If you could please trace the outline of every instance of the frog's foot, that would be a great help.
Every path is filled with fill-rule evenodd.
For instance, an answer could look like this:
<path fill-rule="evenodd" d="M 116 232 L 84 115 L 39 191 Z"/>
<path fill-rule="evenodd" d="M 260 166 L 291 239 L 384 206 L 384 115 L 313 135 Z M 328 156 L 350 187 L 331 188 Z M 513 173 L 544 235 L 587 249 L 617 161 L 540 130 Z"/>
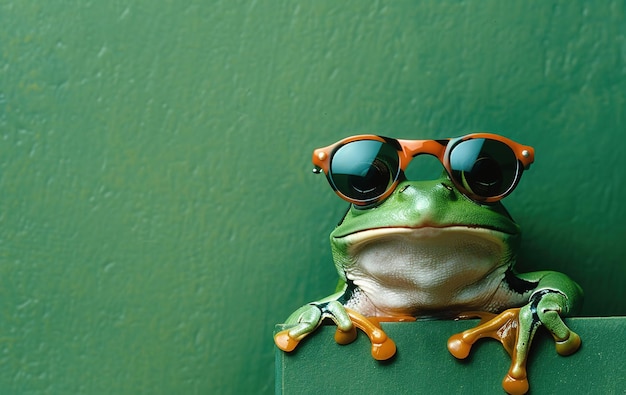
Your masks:
<path fill-rule="evenodd" d="M 381 319 L 370 319 L 353 310 L 346 308 L 336 301 L 332 301 L 326 304 L 313 304 L 304 306 L 293 313 L 288 322 L 293 321 L 298 322 L 294 326 L 279 332 L 274 336 L 275 344 L 282 350 L 288 352 L 293 351 L 302 339 L 315 330 L 325 318 L 330 318 L 337 324 L 337 330 L 334 337 L 338 344 L 348 344 L 355 340 L 357 335 L 356 328 L 360 329 L 367 335 L 371 342 L 371 355 L 377 360 L 386 360 L 392 357 L 396 351 L 395 343 L 385 334 L 380 325 Z M 404 317 L 392 320 L 400 321 L 405 320 Z"/>
<path fill-rule="evenodd" d="M 557 352 L 561 355 L 570 355 L 580 347 L 580 337 L 566 326 L 559 315 L 562 295 L 555 292 L 547 292 L 533 299 L 527 306 L 507 310 L 497 315 L 486 313 L 466 313 L 461 318 L 481 317 L 481 321 L 476 327 L 450 337 L 448 341 L 448 349 L 455 357 L 462 359 L 468 356 L 472 345 L 478 340 L 484 337 L 490 337 L 500 341 L 511 357 L 511 364 L 509 370 L 502 383 L 503 388 L 510 394 L 525 394 L 529 388 L 526 367 L 526 363 L 532 340 L 539 326 L 544 325 L 550 332 L 555 340 Z"/>
<path fill-rule="evenodd" d="M 448 341 L 448 349 L 452 355 L 459 359 L 464 359 L 469 355 L 472 345 L 481 338 L 489 337 L 500 341 L 505 349 L 511 357 L 512 363 L 508 373 L 503 382 L 503 388 L 510 394 L 523 394 L 527 392 L 529 387 L 525 368 L 526 358 L 517 358 L 515 347 L 519 325 L 519 318 L 520 308 L 515 308 L 504 311 L 498 315 L 484 312 L 470 312 L 462 314 L 459 318 L 463 319 L 470 318 L 481 318 L 480 323 L 475 327 L 460 333 L 451 336 Z"/>
<path fill-rule="evenodd" d="M 463 313 L 456 318 L 463 319 L 480 318 L 480 322 L 476 327 L 454 335 L 449 338 L 448 343 L 448 348 L 451 354 L 460 359 L 464 359 L 469 355 L 472 345 L 478 340 L 485 337 L 490 337 L 500 341 L 503 345 L 509 354 L 511 355 L 515 339 L 515 329 L 517 329 L 519 308 L 507 310 L 499 314 L 500 315 L 486 312 L 469 312 Z"/>
<path fill-rule="evenodd" d="M 291 352 L 296 348 L 300 341 L 317 329 L 324 319 L 329 318 L 333 320 L 337 326 L 338 330 L 346 333 L 345 339 L 352 337 L 352 341 L 356 336 L 356 330 L 353 325 L 350 317 L 341 303 L 337 301 L 331 301 L 327 303 L 313 303 L 303 306 L 294 312 L 287 320 L 286 324 L 292 326 L 275 334 L 274 340 L 277 347 L 286 352 Z"/>

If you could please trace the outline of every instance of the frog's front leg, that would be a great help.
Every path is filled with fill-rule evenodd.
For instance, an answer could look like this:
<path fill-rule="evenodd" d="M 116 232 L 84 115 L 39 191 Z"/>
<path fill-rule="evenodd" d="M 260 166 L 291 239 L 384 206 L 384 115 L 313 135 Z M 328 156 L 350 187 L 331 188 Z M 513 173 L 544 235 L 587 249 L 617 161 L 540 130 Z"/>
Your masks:
<path fill-rule="evenodd" d="M 511 394 L 525 394 L 529 387 L 526 369 L 526 363 L 531 344 L 536 331 L 540 326 L 544 326 L 554 338 L 557 352 L 561 355 L 569 355 L 577 351 L 581 343 L 580 337 L 568 328 L 561 317 L 574 313 L 579 307 L 582 301 L 582 291 L 579 286 L 563 274 L 554 272 L 537 272 L 517 276 L 535 288 L 529 291 L 528 301 L 523 307 L 510 309 L 496 315 L 485 313 L 466 313 L 460 318 L 481 317 L 481 323 L 476 327 L 452 336 L 448 342 L 448 349 L 456 358 L 466 358 L 474 342 L 483 337 L 491 337 L 500 341 L 511 356 L 511 366 L 502 383 L 504 389 Z M 525 296 L 525 293 L 517 295 Z"/>

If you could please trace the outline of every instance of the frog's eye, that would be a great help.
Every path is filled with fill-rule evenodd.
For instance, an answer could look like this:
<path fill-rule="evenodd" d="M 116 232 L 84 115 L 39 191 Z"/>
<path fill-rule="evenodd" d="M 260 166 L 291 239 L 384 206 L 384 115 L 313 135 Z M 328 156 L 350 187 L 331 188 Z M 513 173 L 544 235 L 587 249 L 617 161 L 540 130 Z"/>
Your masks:
<path fill-rule="evenodd" d="M 514 188 L 519 178 L 520 165 L 514 152 L 507 144 L 497 140 L 478 138 L 459 142 L 451 150 L 449 156 L 450 175 L 457 184 L 475 197 L 488 198 L 504 196 Z"/>
<path fill-rule="evenodd" d="M 373 140 L 361 140 L 351 142 L 338 148 L 333 155 L 330 167 L 329 178 L 335 189 L 348 198 L 363 204 L 369 203 L 379 198 L 392 188 L 399 175 L 399 160 L 397 150 L 384 142 Z"/>

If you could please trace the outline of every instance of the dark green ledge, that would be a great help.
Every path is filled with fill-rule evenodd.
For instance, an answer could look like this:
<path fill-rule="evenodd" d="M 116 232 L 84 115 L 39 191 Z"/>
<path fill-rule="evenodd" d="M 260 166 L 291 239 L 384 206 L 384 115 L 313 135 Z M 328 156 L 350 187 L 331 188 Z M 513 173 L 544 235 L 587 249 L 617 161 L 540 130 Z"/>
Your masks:
<path fill-rule="evenodd" d="M 335 326 L 325 325 L 300 343 L 294 352 L 286 353 L 276 348 L 276 394 L 422 394 L 466 394 L 470 393 L 493 394 L 505 394 L 500 384 L 510 365 L 509 356 L 497 341 L 484 338 L 475 344 L 467 360 L 457 360 L 446 350 L 448 336 L 474 326 L 477 321 L 426 321 L 399 323 L 383 323 L 383 329 L 397 344 L 397 353 L 390 361 L 378 362 L 371 357 L 369 340 L 361 331 L 355 342 L 344 346 L 336 344 L 333 338 Z M 626 394 L 626 317 L 605 317 L 601 318 L 572 318 L 567 320 L 568 326 L 581 336 L 583 344 L 576 354 L 564 357 L 557 354 L 550 336 L 540 327 L 534 342 L 528 365 L 530 388 L 529 394 Z M 277 325 L 276 331 L 283 329 L 283 325 Z"/>

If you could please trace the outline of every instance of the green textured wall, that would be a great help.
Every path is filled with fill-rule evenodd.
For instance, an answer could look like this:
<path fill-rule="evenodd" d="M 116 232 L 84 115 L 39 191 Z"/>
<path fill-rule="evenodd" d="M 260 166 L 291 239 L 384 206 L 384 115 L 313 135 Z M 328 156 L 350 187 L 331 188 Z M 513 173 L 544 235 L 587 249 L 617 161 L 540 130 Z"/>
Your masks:
<path fill-rule="evenodd" d="M 273 393 L 274 382 L 272 331 L 296 306 L 331 292 L 336 280 L 326 237 L 345 209 L 322 178 L 310 175 L 310 150 L 350 134 L 370 132 L 410 138 L 450 137 L 477 130 L 498 132 L 536 147 L 536 163 L 506 204 L 525 231 L 520 270 L 546 269 L 565 271 L 581 283 L 587 293 L 584 315 L 626 315 L 626 254 L 624 161 L 626 121 L 626 6 L 624 1 L 307 1 L 46 1 L 0 1 L 0 390 L 2 394 L 148 394 Z"/>

